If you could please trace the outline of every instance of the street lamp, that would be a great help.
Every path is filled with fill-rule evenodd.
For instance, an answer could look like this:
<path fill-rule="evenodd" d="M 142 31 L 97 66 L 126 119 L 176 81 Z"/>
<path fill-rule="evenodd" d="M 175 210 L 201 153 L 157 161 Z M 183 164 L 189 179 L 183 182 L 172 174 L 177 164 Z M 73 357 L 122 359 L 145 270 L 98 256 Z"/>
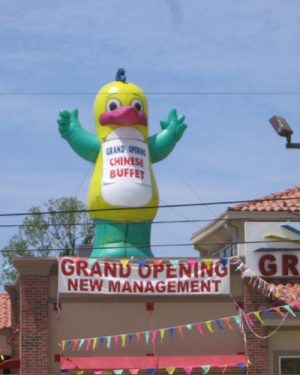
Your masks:
<path fill-rule="evenodd" d="M 283 117 L 279 116 L 274 116 L 269 119 L 269 121 L 274 129 L 277 133 L 279 135 L 286 138 L 287 142 L 286 144 L 286 148 L 296 149 L 300 148 L 300 143 L 292 143 L 291 140 L 291 135 L 293 134 L 293 130 L 292 129 L 288 123 Z"/>

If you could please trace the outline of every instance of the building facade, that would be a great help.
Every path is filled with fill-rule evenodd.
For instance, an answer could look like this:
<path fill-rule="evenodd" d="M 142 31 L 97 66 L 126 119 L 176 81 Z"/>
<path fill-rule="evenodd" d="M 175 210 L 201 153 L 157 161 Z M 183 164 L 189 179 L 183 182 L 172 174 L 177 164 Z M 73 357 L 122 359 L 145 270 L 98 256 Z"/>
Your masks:
<path fill-rule="evenodd" d="M 262 374 L 299 373 L 300 347 L 300 307 L 298 247 L 298 229 L 300 206 L 300 187 L 230 208 L 209 225 L 193 234 L 192 241 L 200 256 L 194 259 L 163 259 L 131 260 L 102 260 L 88 261 L 82 258 L 65 258 L 64 262 L 56 258 L 16 258 L 15 265 L 19 274 L 17 281 L 6 286 L 11 305 L 10 335 L 4 340 L 9 346 L 9 355 L 14 364 L 5 366 L 12 372 L 24 374 L 73 373 L 145 373 L 152 374 L 243 373 Z M 105 261 L 110 273 L 110 280 L 104 273 Z M 123 274 L 114 275 L 112 270 L 121 270 Z M 133 274 L 139 272 L 131 280 L 129 270 Z M 110 290 L 104 288 L 105 283 L 110 286 Z"/>

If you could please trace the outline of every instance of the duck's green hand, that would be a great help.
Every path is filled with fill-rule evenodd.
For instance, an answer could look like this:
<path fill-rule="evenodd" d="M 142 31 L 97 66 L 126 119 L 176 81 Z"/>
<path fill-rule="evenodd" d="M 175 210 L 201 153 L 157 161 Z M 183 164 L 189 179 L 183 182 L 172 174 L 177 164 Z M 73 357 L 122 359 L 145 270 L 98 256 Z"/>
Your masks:
<path fill-rule="evenodd" d="M 161 126 L 162 130 L 166 130 L 170 133 L 175 137 L 176 141 L 180 140 L 183 134 L 187 127 L 188 126 L 184 123 L 185 117 L 186 116 L 180 115 L 178 117 L 176 109 L 171 109 L 169 113 L 168 119 L 160 121 Z"/>
<path fill-rule="evenodd" d="M 95 162 L 99 153 L 101 145 L 100 141 L 96 135 L 90 133 L 82 127 L 78 119 L 78 110 L 74 109 L 73 111 L 62 110 L 59 114 L 57 121 L 59 127 L 59 131 L 62 138 L 66 139 L 74 151 L 80 156 L 88 161 Z"/>
<path fill-rule="evenodd" d="M 57 120 L 57 122 L 59 126 L 59 130 L 60 134 L 63 138 L 68 140 L 72 132 L 76 127 L 80 127 L 81 126 L 78 119 L 78 110 L 76 109 L 72 111 L 70 111 L 64 110 L 60 111 L 59 116 Z"/>

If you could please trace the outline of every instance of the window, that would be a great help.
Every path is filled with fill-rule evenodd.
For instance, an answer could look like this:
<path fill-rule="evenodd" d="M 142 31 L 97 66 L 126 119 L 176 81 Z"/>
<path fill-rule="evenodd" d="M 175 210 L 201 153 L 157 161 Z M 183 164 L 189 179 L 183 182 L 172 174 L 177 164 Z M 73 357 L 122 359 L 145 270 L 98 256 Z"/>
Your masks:
<path fill-rule="evenodd" d="M 279 359 L 279 373 L 282 374 L 300 374 L 300 356 L 280 356 Z"/>
<path fill-rule="evenodd" d="M 233 256 L 237 254 L 235 253 L 232 245 L 226 245 L 225 247 L 219 250 L 212 254 L 212 257 L 215 258 L 228 258 Z"/>

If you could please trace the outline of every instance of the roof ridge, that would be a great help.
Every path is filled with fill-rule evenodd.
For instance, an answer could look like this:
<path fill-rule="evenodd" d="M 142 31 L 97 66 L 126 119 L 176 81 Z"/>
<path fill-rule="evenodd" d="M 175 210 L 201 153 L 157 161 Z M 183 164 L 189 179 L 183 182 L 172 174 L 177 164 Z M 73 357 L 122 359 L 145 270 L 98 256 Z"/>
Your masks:
<path fill-rule="evenodd" d="M 228 211 L 252 211 L 269 212 L 292 211 L 300 211 L 300 185 L 296 185 L 296 186 L 277 192 L 269 194 L 261 198 L 254 199 L 247 202 L 243 202 L 236 205 L 228 207 Z M 294 196 L 289 197 L 292 194 L 296 194 L 295 198 Z M 288 200 L 284 200 L 284 198 L 289 198 Z"/>

